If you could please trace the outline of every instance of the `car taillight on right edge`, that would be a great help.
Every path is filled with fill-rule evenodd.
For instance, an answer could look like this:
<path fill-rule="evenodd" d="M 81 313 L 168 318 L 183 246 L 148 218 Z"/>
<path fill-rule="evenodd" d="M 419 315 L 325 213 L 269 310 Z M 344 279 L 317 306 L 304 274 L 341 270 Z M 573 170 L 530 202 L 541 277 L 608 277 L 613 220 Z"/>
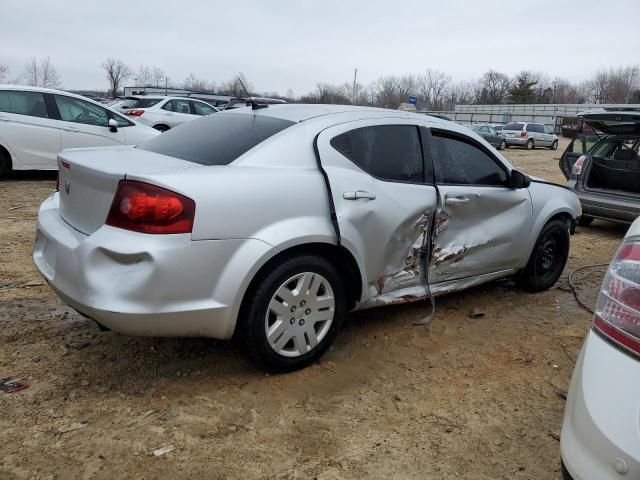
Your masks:
<path fill-rule="evenodd" d="M 126 115 L 130 115 L 138 117 L 143 115 L 144 114 L 144 110 L 135 109 L 131 109 L 126 112 Z"/>
<path fill-rule="evenodd" d="M 593 328 L 619 346 L 640 357 L 640 239 L 624 241 L 609 267 L 601 288 L 594 315 Z"/>
<path fill-rule="evenodd" d="M 119 184 L 106 220 L 106 225 L 143 233 L 160 234 L 170 234 L 191 233 L 195 214 L 195 203 L 192 199 L 166 189 L 145 182 L 122 180 Z"/>
<path fill-rule="evenodd" d="M 577 159 L 572 168 L 572 172 L 570 172 L 574 175 L 579 176 L 582 172 L 583 165 L 586 159 L 586 155 L 582 155 Z"/>

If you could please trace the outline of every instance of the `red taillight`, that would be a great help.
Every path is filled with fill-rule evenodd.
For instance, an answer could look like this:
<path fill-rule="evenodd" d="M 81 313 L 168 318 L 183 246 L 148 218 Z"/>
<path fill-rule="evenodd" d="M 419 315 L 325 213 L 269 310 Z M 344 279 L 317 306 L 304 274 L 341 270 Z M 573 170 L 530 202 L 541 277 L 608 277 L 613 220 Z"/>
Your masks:
<path fill-rule="evenodd" d="M 573 166 L 572 170 L 572 174 L 577 176 L 581 174 L 584 162 L 586 160 L 586 156 L 582 154 L 576 161 Z"/>
<path fill-rule="evenodd" d="M 528 134 L 528 132 L 524 130 L 522 132 L 521 130 L 520 136 L 522 137 L 526 137 Z"/>
<path fill-rule="evenodd" d="M 138 117 L 144 114 L 144 110 L 134 109 L 131 110 L 126 111 L 126 115 L 130 115 Z"/>
<path fill-rule="evenodd" d="M 119 184 L 105 223 L 111 226 L 144 233 L 161 234 L 168 234 L 191 233 L 195 214 L 195 203 L 192 199 L 163 188 L 143 182 L 122 180 Z"/>
<path fill-rule="evenodd" d="M 627 241 L 621 246 L 609 267 L 601 288 L 596 307 L 593 323 L 594 328 L 618 345 L 640 356 L 640 242 Z"/>

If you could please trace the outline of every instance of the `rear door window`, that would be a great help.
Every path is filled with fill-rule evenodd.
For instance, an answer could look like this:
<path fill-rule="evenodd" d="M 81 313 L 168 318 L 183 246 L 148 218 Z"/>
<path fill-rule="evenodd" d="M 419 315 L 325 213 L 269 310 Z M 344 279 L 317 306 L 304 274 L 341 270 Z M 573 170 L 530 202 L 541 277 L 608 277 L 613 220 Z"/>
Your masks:
<path fill-rule="evenodd" d="M 488 153 L 478 147 L 469 139 L 435 131 L 432 135 L 432 151 L 436 183 L 447 185 L 468 185 L 507 186 L 507 172 Z"/>
<path fill-rule="evenodd" d="M 330 142 L 331 146 L 366 172 L 373 176 L 383 180 L 410 182 L 421 182 L 425 181 L 419 133 L 417 126 L 401 125 L 378 125 L 351 130 L 335 137 Z"/>
<path fill-rule="evenodd" d="M 227 165 L 249 150 L 270 137 L 295 124 L 294 122 L 266 116 L 247 114 L 224 113 L 210 116 L 189 124 L 189 128 L 182 128 L 172 129 L 142 144 L 138 148 L 204 165 Z"/>
<path fill-rule="evenodd" d="M 28 91 L 0 91 L 0 111 L 4 112 L 31 116 L 45 118 L 49 118 L 43 93 Z"/>
<path fill-rule="evenodd" d="M 187 114 L 191 114 L 190 102 L 187 100 L 181 100 L 175 99 L 172 101 L 173 105 L 173 111 L 180 113 Z"/>
<path fill-rule="evenodd" d="M 191 104 L 192 104 L 194 108 L 195 114 L 202 116 L 206 116 L 217 112 L 216 111 L 215 109 L 209 105 L 202 102 L 192 101 Z"/>

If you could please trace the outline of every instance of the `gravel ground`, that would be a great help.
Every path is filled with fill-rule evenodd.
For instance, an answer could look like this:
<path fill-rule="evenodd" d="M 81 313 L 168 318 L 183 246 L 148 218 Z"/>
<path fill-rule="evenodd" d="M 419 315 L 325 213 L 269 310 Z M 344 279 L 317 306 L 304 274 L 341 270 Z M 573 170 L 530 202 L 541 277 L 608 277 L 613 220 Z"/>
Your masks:
<path fill-rule="evenodd" d="M 231 343 L 200 339 L 131 338 L 101 331 L 60 302 L 46 286 L 32 264 L 30 254 L 38 205 L 54 189 L 54 175 L 15 174 L 0 185 L 0 376 L 21 376 L 31 387 L 18 393 L 0 395 L 0 479 L 124 479 L 189 478 L 330 479 L 347 478 L 400 479 L 559 479 L 559 437 L 565 400 L 554 389 L 565 389 L 592 317 L 576 304 L 566 278 L 571 270 L 589 264 L 608 262 L 624 235 L 625 228 L 597 221 L 589 228 L 579 228 L 572 241 L 569 263 L 556 288 L 537 294 L 524 293 L 507 280 L 438 298 L 436 316 L 427 328 L 412 325 L 429 309 L 426 303 L 376 309 L 350 315 L 342 334 L 322 361 L 306 370 L 286 375 L 266 375 L 252 367 Z M 562 140 L 559 151 L 507 149 L 504 155 L 522 171 L 564 183 L 556 161 L 567 142 Z M 592 305 L 604 268 L 582 271 L 576 278 L 582 300 Z M 486 312 L 482 319 L 469 319 L 468 313 L 474 307 Z M 162 446 L 172 450 L 157 457 L 151 452 Z"/>

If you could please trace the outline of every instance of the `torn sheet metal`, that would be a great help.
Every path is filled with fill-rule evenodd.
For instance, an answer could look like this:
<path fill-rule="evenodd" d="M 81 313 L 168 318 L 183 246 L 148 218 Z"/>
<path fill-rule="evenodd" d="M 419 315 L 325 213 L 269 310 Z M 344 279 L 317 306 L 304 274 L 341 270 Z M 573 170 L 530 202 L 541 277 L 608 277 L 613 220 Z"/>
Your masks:
<path fill-rule="evenodd" d="M 419 284 L 424 283 L 421 262 L 421 257 L 429 240 L 429 229 L 431 218 L 431 211 L 427 211 L 421 213 L 419 217 L 410 220 L 399 226 L 386 249 L 385 256 L 388 260 L 383 274 L 378 277 L 373 284 L 372 296 L 383 296 L 387 298 L 396 296 L 401 297 L 404 293 L 400 293 L 408 288 L 421 287 L 421 291 L 426 290 Z"/>

